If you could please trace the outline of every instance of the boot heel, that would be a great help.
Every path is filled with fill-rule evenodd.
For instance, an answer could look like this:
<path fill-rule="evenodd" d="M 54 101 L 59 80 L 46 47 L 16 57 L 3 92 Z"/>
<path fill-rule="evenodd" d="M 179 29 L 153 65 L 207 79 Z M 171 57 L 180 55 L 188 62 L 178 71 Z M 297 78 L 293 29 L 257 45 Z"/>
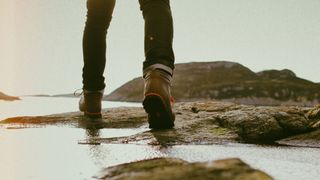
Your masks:
<path fill-rule="evenodd" d="M 153 129 L 168 129 L 173 127 L 174 125 L 174 116 L 172 112 L 170 107 L 166 107 L 165 102 L 164 104 L 162 97 L 159 95 L 155 94 L 151 93 L 153 94 L 146 95 L 144 100 L 143 102 L 143 106 L 148 116 L 149 127 Z"/>
<path fill-rule="evenodd" d="M 85 111 L 84 114 L 85 116 L 90 118 L 95 119 L 102 118 L 102 113 L 92 113 Z"/>

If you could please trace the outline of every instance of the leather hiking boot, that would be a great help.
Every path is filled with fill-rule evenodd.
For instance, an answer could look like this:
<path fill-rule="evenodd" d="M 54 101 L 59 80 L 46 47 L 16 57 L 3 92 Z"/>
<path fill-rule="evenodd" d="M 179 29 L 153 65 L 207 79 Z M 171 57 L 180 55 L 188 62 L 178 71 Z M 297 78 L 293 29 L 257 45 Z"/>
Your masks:
<path fill-rule="evenodd" d="M 100 118 L 102 117 L 101 108 L 102 107 L 101 103 L 103 96 L 104 90 L 96 91 L 91 91 L 83 90 L 79 103 L 79 110 L 85 113 L 84 114 L 84 115 L 91 118 Z"/>
<path fill-rule="evenodd" d="M 162 69 L 152 68 L 144 70 L 144 80 L 145 84 L 144 89 L 144 95 L 143 106 L 148 116 L 149 127 L 153 129 L 165 129 L 172 128 L 174 125 L 175 116 L 172 110 L 173 99 L 171 96 L 170 88 L 171 84 L 172 74 Z"/>

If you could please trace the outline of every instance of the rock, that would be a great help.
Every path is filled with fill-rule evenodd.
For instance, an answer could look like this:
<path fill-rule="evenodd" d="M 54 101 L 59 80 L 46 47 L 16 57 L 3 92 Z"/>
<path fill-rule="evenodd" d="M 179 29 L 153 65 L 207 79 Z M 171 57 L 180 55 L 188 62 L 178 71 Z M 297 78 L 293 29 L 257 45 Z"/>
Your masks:
<path fill-rule="evenodd" d="M 53 124 L 59 124 L 83 128 L 94 132 L 98 129 L 107 128 L 136 128 L 141 127 L 146 129 L 145 131 L 131 136 L 111 138 L 92 138 L 79 141 L 80 144 L 121 143 L 128 143 L 158 145 L 166 146 L 188 144 L 219 144 L 243 142 L 256 143 L 271 143 L 284 138 L 311 131 L 309 125 L 312 121 L 305 115 L 312 109 L 292 106 L 286 106 L 272 107 L 239 105 L 234 103 L 211 101 L 194 102 L 177 103 L 174 108 L 176 114 L 175 129 L 152 131 L 148 129 L 147 118 L 146 114 L 142 108 L 135 107 L 125 108 L 127 107 L 107 109 L 103 110 L 103 118 L 95 120 L 85 118 L 80 112 L 34 117 L 22 117 L 10 118 L 0 122 L 0 125 L 11 126 L 43 126 Z"/>
<path fill-rule="evenodd" d="M 307 116 L 310 120 L 314 121 L 315 120 L 320 120 L 320 105 L 315 106 L 313 109 L 312 108 L 309 112 L 308 110 Z"/>
<path fill-rule="evenodd" d="M 320 105 L 318 105 L 316 106 L 312 109 L 309 111 L 308 111 L 306 115 L 309 120 L 310 118 L 310 122 L 311 121 L 309 126 L 311 127 L 309 128 L 316 129 L 320 128 Z"/>
<path fill-rule="evenodd" d="M 65 125 L 83 128 L 85 129 L 96 128 L 102 129 L 103 128 L 132 128 L 139 127 L 146 123 L 147 119 L 146 120 L 146 115 L 142 108 L 126 107 L 121 107 L 117 108 L 111 108 L 103 110 L 103 115 L 102 119 L 92 119 L 84 117 L 82 112 L 73 112 L 69 113 L 57 114 L 46 116 L 36 116 L 18 117 L 10 118 L 0 121 L 0 124 L 6 125 L 10 124 L 17 125 L 35 126 L 39 125 L 42 126 L 56 124 L 61 125 Z"/>
<path fill-rule="evenodd" d="M 309 126 L 310 128 L 315 129 L 319 129 L 320 127 L 320 119 L 319 121 L 311 122 Z"/>
<path fill-rule="evenodd" d="M 232 102 L 251 105 L 288 105 L 313 106 L 320 103 L 320 85 L 297 77 L 293 72 L 287 69 L 281 70 L 268 70 L 255 73 L 248 68 L 238 63 L 223 61 L 217 61 L 215 62 L 199 62 L 176 64 L 172 85 L 172 94 L 178 102 L 188 101 L 215 100 Z M 117 89 L 105 97 L 106 100 L 142 102 L 143 96 L 143 79 L 139 77 L 130 81 Z"/>
<path fill-rule="evenodd" d="M 219 122 L 223 127 L 227 127 L 235 130 L 245 141 L 250 142 L 271 142 L 282 137 L 289 136 L 293 134 L 303 133 L 308 131 L 308 121 L 305 117 L 302 109 L 294 107 L 264 107 L 242 106 L 241 108 L 229 111 L 219 116 Z"/>
<path fill-rule="evenodd" d="M 172 180 L 189 179 L 209 180 L 210 179 L 222 180 L 235 179 L 242 180 L 247 179 L 266 180 L 270 180 L 273 178 L 261 171 L 252 168 L 239 159 L 229 159 L 221 160 L 210 162 L 203 162 L 189 163 L 183 160 L 174 158 L 155 158 L 157 159 L 152 159 L 129 163 L 107 168 L 102 171 L 100 175 L 96 176 L 95 178 L 101 179 L 120 180 L 125 179 L 138 180 L 155 180 L 168 179 Z"/>
<path fill-rule="evenodd" d="M 281 107 L 272 113 L 272 114 L 277 120 L 280 126 L 284 129 L 284 133 L 289 134 L 296 134 L 306 132 L 309 130 L 308 126 L 310 122 L 305 116 L 304 111 L 303 109 L 300 109 L 296 107 L 290 107 L 292 108 L 286 107 Z"/>
<path fill-rule="evenodd" d="M 277 141 L 278 144 L 285 145 L 296 146 L 307 147 L 320 148 L 320 129 L 315 131 L 303 134 L 291 137 Z"/>
<path fill-rule="evenodd" d="M 249 111 L 235 110 L 233 111 L 227 112 L 223 114 L 219 117 L 219 121 L 222 126 L 234 129 L 239 136 L 243 138 L 245 141 L 250 142 L 268 141 L 272 141 L 284 135 L 284 131 L 274 116 L 263 111 Z"/>
<path fill-rule="evenodd" d="M 279 70 L 281 71 L 275 70 L 267 70 L 259 72 L 256 74 L 259 76 L 263 79 L 279 79 L 279 78 L 281 79 L 296 78 L 296 77 L 295 73 L 290 70 L 286 69 L 282 70 Z"/>

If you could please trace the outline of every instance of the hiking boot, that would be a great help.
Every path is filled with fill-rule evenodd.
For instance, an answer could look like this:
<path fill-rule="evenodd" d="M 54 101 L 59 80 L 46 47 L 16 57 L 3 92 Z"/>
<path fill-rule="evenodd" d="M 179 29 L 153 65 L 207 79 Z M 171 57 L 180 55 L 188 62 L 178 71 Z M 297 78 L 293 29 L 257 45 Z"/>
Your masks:
<path fill-rule="evenodd" d="M 97 91 L 93 91 L 83 90 L 79 103 L 79 110 L 85 113 L 84 114 L 84 115 L 91 118 L 101 118 L 102 116 L 101 109 L 102 105 L 101 104 L 103 96 L 104 90 Z"/>
<path fill-rule="evenodd" d="M 144 85 L 144 95 L 143 106 L 148 116 L 149 127 L 153 129 L 166 129 L 174 127 L 174 122 L 175 116 L 172 110 L 173 99 L 170 91 L 172 76 L 172 72 L 171 68 L 165 66 L 165 69 L 161 67 L 165 65 L 160 65 L 156 64 L 154 67 L 154 65 L 149 67 L 145 70 L 143 75 L 145 84 Z"/>

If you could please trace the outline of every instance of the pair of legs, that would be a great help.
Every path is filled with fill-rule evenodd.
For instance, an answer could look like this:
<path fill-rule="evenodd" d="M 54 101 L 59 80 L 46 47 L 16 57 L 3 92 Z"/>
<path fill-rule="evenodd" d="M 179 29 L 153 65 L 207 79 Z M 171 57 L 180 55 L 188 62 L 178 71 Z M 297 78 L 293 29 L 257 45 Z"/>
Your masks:
<path fill-rule="evenodd" d="M 83 76 L 83 89 L 91 91 L 101 90 L 105 88 L 105 79 L 103 75 L 106 62 L 106 36 L 112 17 L 113 10 L 115 5 L 115 0 L 87 0 L 87 18 L 84 31 L 83 40 L 83 55 L 84 59 Z M 169 0 L 139 0 L 140 6 L 145 22 L 145 37 L 144 41 L 145 45 L 145 60 L 143 63 L 143 69 L 145 70 L 149 67 L 156 64 L 163 65 L 163 68 L 169 67 L 169 71 L 174 69 L 174 54 L 172 49 L 173 29 L 173 24 Z"/>
<path fill-rule="evenodd" d="M 145 81 L 143 105 L 148 115 L 149 124 L 151 128 L 169 128 L 173 127 L 174 115 L 171 108 L 171 99 L 170 84 L 172 77 L 174 66 L 174 54 L 172 49 L 173 31 L 173 24 L 169 0 L 139 0 L 140 6 L 145 22 L 145 59 L 143 63 L 143 76 Z M 85 26 L 83 40 L 83 55 L 84 59 L 83 76 L 83 85 L 84 95 L 81 99 L 79 104 L 80 110 L 90 117 L 101 117 L 101 100 L 103 96 L 103 90 L 105 87 L 105 79 L 103 75 L 106 62 L 106 39 L 107 33 L 112 17 L 113 10 L 115 5 L 115 0 L 87 0 L 87 20 Z"/>

